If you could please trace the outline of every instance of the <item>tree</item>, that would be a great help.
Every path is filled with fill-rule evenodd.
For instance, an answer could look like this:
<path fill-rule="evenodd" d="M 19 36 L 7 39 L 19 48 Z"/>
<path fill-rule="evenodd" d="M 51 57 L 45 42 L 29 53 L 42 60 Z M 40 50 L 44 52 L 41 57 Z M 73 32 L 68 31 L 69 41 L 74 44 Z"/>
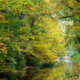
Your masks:
<path fill-rule="evenodd" d="M 50 63 L 54 62 L 57 55 L 63 52 L 64 52 L 64 38 L 63 29 L 61 28 L 60 27 L 59 21 L 53 17 L 52 16 L 53 12 L 52 8 L 53 8 L 50 1 L 38 0 L 11 0 L 3 1 L 5 0 L 0 0 L 0 26 L 0 52 L 1 60 L 0 65 L 1 63 L 0 71 L 4 73 L 9 72 L 16 72 L 17 69 L 20 69 L 28 65 L 27 62 L 29 61 L 25 58 L 30 57 L 30 60 L 35 61 L 33 57 L 32 59 L 32 56 L 38 59 L 40 62 L 45 63 Z M 9 67 L 7 68 L 6 69 L 6 64 Z M 6 54 L 6 55 L 4 54 L 5 52 Z"/>
<path fill-rule="evenodd" d="M 80 30 L 80 26 L 79 28 L 80 24 L 80 10 L 79 12 L 80 6 L 80 1 L 78 0 L 66 0 L 62 1 L 64 0 L 60 0 L 57 2 L 56 0 L 57 5 L 56 3 L 56 7 L 58 4 L 60 7 L 59 6 L 60 10 L 58 10 L 59 16 L 60 19 L 69 21 L 73 21 L 73 24 L 70 26 L 69 24 L 66 28 L 66 40 L 68 44 L 72 44 L 73 47 L 78 50 L 79 54 L 80 52 L 80 45 L 79 47 L 80 43 L 80 32 L 79 34 Z"/>

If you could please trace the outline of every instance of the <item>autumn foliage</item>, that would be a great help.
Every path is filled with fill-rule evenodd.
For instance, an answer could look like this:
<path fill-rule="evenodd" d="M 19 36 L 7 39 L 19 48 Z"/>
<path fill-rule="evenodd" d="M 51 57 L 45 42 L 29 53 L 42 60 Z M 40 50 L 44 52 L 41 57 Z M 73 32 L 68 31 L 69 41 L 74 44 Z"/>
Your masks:
<path fill-rule="evenodd" d="M 62 53 L 64 53 L 64 39 L 63 28 L 61 28 L 59 21 L 57 18 L 52 17 L 53 11 L 50 9 L 52 8 L 50 4 L 51 3 L 50 1 L 42 0 L 41 1 L 37 0 L 4 0 L 0 0 L 0 73 L 9 72 L 14 72 L 18 69 L 22 68 L 28 65 L 28 61 L 29 62 L 27 58 L 30 58 L 31 61 L 35 63 L 37 58 L 38 62 L 45 63 L 53 63 L 58 56 Z"/>

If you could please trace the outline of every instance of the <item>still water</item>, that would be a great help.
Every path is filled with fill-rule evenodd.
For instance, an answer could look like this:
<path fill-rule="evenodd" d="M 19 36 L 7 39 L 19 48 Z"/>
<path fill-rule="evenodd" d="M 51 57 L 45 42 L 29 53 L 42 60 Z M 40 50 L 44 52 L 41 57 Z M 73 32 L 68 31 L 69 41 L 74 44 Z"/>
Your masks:
<path fill-rule="evenodd" d="M 71 72 L 72 68 L 71 61 L 70 59 L 57 59 L 55 65 L 50 66 L 52 67 L 45 68 L 47 67 L 43 68 L 40 69 L 39 66 L 37 66 L 33 68 L 24 68 L 23 70 L 16 72 L 18 73 L 13 76 L 7 79 L 8 78 L 2 79 L 0 79 L 1 80 L 67 80 L 66 77 L 65 71 L 66 72 L 67 71 Z"/>
<path fill-rule="evenodd" d="M 53 66 L 49 68 L 45 68 L 39 69 L 37 67 L 33 68 L 31 69 L 33 70 L 29 69 L 31 70 L 29 74 L 29 72 L 25 75 L 24 73 L 25 77 L 21 79 L 21 78 L 19 79 L 24 80 L 66 80 L 66 76 L 65 73 L 67 69 L 70 73 L 72 69 L 71 60 L 69 59 L 64 59 L 62 60 L 58 60 L 55 64 L 54 66 L 53 64 Z"/>

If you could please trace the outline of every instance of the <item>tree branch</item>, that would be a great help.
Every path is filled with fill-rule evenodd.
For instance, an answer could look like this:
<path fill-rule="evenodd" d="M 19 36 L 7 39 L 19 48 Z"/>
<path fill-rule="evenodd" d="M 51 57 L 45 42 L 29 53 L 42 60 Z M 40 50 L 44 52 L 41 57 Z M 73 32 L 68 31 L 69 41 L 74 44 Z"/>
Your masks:
<path fill-rule="evenodd" d="M 76 0 L 76 1 L 80 3 L 80 0 Z"/>
<path fill-rule="evenodd" d="M 32 18 L 31 28 L 33 28 L 34 24 L 34 18 Z"/>
<path fill-rule="evenodd" d="M 63 16 L 60 18 L 58 19 L 63 19 L 67 18 L 74 17 L 73 15 L 69 16 Z"/>

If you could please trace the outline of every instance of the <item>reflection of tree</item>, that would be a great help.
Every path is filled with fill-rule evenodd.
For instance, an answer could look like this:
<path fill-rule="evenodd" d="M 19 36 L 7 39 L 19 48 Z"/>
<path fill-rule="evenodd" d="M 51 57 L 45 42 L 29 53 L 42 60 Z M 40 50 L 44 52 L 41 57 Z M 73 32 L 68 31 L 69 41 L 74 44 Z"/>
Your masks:
<path fill-rule="evenodd" d="M 31 80 L 65 80 L 63 78 L 65 75 L 66 64 L 61 64 L 63 63 L 59 64 L 61 63 L 57 64 L 59 63 L 55 64 L 58 65 L 54 68 L 49 68 L 41 69 L 33 76 Z"/>

